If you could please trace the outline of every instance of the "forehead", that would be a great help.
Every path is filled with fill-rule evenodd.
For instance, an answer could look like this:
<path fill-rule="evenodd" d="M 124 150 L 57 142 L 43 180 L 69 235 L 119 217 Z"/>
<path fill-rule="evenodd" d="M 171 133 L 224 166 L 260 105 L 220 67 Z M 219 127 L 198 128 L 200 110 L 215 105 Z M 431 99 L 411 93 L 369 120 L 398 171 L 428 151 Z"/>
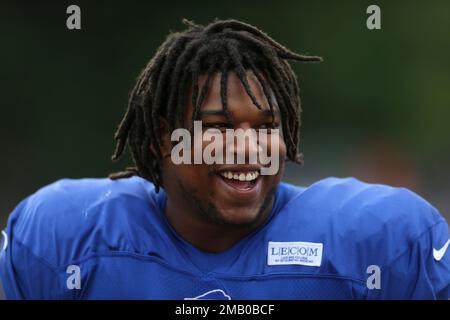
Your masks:
<path fill-rule="evenodd" d="M 262 112 L 255 105 L 250 97 L 241 81 L 235 72 L 229 72 L 226 84 L 226 94 L 227 108 L 232 116 L 239 112 L 240 113 L 247 113 Z M 206 94 L 203 102 L 199 109 L 203 112 L 207 112 L 222 111 L 223 109 L 221 90 L 223 90 L 221 82 L 222 73 L 215 73 L 211 75 L 208 92 Z M 261 84 L 253 73 L 254 72 L 246 71 L 246 77 L 249 87 L 255 98 L 266 114 L 270 109 L 268 101 Z M 187 116 L 191 115 L 193 110 L 192 99 L 192 87 L 191 87 L 188 101 Z M 208 77 L 206 74 L 199 77 L 199 96 L 203 86 L 206 82 Z M 274 109 L 278 109 L 273 94 L 272 93 L 270 96 Z"/>

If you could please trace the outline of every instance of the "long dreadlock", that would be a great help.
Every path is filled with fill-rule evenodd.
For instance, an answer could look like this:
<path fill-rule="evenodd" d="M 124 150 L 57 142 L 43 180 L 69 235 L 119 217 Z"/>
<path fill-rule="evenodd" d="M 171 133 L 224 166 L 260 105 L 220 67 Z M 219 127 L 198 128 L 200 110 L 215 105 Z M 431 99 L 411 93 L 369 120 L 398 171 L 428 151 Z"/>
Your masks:
<path fill-rule="evenodd" d="M 110 179 L 118 179 L 137 175 L 153 182 L 157 191 L 162 184 L 161 169 L 162 156 L 160 148 L 161 142 L 160 125 L 163 118 L 172 130 L 184 122 L 186 96 L 189 86 L 193 87 L 192 96 L 193 113 L 192 121 L 198 120 L 201 106 L 209 88 L 211 76 L 215 73 L 221 72 L 220 91 L 222 106 L 228 122 L 232 122 L 227 107 L 227 77 L 230 72 L 235 72 L 255 106 L 261 108 L 247 80 L 246 71 L 251 71 L 260 83 L 272 113 L 274 107 L 272 99 L 273 94 L 280 111 L 288 159 L 298 163 L 302 162 L 298 147 L 300 120 L 300 102 L 296 75 L 286 60 L 305 61 L 321 61 L 321 57 L 300 55 L 289 50 L 252 25 L 235 20 L 217 20 L 205 26 L 198 25 L 183 18 L 183 22 L 188 28 L 184 31 L 170 34 L 141 73 L 130 95 L 128 108 L 115 134 L 116 148 L 111 160 L 116 160 L 122 155 L 127 141 L 135 166 L 126 168 L 125 171 L 110 174 Z M 199 78 L 202 74 L 207 76 L 205 83 L 199 89 Z"/>

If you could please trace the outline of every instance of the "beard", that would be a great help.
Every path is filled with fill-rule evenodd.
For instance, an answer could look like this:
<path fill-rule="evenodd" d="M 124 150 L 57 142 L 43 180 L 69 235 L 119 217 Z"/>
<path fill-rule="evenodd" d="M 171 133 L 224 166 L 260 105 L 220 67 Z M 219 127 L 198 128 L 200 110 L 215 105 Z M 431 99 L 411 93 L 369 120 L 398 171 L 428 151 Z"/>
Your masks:
<path fill-rule="evenodd" d="M 199 217 L 208 222 L 220 226 L 234 228 L 242 228 L 242 229 L 255 227 L 263 221 L 260 220 L 264 217 L 267 210 L 271 210 L 271 205 L 273 206 L 275 196 L 276 188 L 275 187 L 269 191 L 263 201 L 258 210 L 258 212 L 254 219 L 244 222 L 237 222 L 227 218 L 214 203 L 211 199 L 203 200 L 197 194 L 190 192 L 180 183 L 180 187 L 185 192 L 183 193 L 189 196 L 197 208 L 196 212 L 198 213 Z"/>

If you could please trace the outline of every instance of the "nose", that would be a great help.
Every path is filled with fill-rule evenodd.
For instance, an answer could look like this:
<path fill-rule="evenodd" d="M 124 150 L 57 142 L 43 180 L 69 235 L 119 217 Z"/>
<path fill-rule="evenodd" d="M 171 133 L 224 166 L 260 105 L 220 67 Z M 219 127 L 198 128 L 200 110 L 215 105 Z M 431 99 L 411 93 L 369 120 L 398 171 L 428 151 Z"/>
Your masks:
<path fill-rule="evenodd" d="M 236 159 L 235 163 L 240 164 L 256 164 L 258 161 L 258 156 L 259 148 L 258 137 L 255 129 L 253 129 L 249 124 L 244 124 L 234 130 L 234 134 L 227 134 L 226 138 L 226 142 L 227 154 L 232 154 Z"/>

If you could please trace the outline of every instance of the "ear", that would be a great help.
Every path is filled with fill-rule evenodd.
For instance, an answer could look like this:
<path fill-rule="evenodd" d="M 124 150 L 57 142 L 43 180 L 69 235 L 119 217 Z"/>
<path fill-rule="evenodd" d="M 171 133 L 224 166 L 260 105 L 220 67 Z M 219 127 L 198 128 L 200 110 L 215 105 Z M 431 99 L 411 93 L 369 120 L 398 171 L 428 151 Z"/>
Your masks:
<path fill-rule="evenodd" d="M 160 129 L 159 131 L 161 139 L 160 140 L 160 145 L 156 146 L 152 143 L 150 147 L 153 152 L 156 153 L 156 152 L 155 148 L 159 147 L 160 150 L 163 158 L 170 156 L 171 152 L 171 136 L 170 127 L 166 120 L 160 117 L 159 119 L 160 125 Z"/>

